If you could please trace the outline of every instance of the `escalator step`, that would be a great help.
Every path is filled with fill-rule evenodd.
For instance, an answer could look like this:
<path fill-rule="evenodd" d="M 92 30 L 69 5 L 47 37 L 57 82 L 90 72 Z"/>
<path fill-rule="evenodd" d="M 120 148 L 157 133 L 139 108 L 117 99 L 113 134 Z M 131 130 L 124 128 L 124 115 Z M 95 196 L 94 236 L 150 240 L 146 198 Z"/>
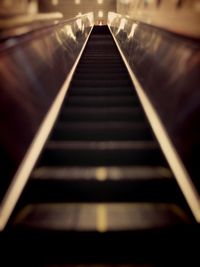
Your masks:
<path fill-rule="evenodd" d="M 138 107 L 125 108 L 125 107 L 121 108 L 117 107 L 118 108 L 98 108 L 74 107 L 76 108 L 68 107 L 63 107 L 62 111 L 59 118 L 59 121 L 132 121 L 137 122 L 142 121 L 142 123 L 145 119 L 143 111 Z"/>
<path fill-rule="evenodd" d="M 131 202 L 135 201 L 144 202 L 166 202 L 173 203 L 177 200 L 180 193 L 175 185 L 175 181 L 170 171 L 166 167 L 150 166 L 97 166 L 98 167 L 90 166 L 72 166 L 43 166 L 35 168 L 30 180 L 29 185 L 26 190 L 26 201 L 28 198 L 30 203 L 41 202 L 85 202 L 109 201 L 114 202 Z"/>
<path fill-rule="evenodd" d="M 72 204 L 43 204 L 27 205 L 19 214 L 15 221 L 15 226 L 26 226 L 24 227 L 55 231 L 95 231 L 100 232 L 115 231 L 115 233 L 122 231 L 133 231 L 163 228 L 173 225 L 179 225 L 180 223 L 189 221 L 184 213 L 178 206 L 170 204 L 131 203 L 121 204 L 95 204 L 79 203 L 75 204 L 71 203 Z"/>
<path fill-rule="evenodd" d="M 41 180 L 60 180 L 65 181 L 69 180 L 74 181 L 81 181 L 81 180 L 85 181 L 89 180 L 90 181 L 94 180 L 101 181 L 106 181 L 110 180 L 116 182 L 125 180 L 143 182 L 149 180 L 161 180 L 168 179 L 172 180 L 173 176 L 169 169 L 165 167 L 149 166 L 128 166 L 106 167 L 82 167 L 78 166 L 74 167 L 56 167 L 52 166 L 50 167 L 40 167 L 34 170 L 32 175 L 32 179 Z"/>
<path fill-rule="evenodd" d="M 110 80 L 115 79 L 127 79 L 125 80 L 129 79 L 129 77 L 127 73 L 111 73 L 103 72 L 105 73 L 99 72 L 95 73 L 75 73 L 74 78 L 75 79 L 79 80 L 86 79 L 86 80 L 90 79 L 92 82 L 92 80 L 101 79 L 106 79 L 104 80 L 112 79 Z"/>
<path fill-rule="evenodd" d="M 98 141 L 113 140 L 152 140 L 152 134 L 149 128 L 148 124 L 144 123 L 124 122 L 76 122 L 60 123 L 60 122 L 55 125 L 51 137 L 52 140 L 94 140 Z"/>
<path fill-rule="evenodd" d="M 97 89 L 103 87 L 107 87 L 111 88 L 116 87 L 120 87 L 132 88 L 132 85 L 130 81 L 129 80 L 121 79 L 114 80 L 106 79 L 94 80 L 78 79 L 80 80 L 76 80 L 72 81 L 71 86 L 78 88 L 96 87 L 95 88 Z"/>
<path fill-rule="evenodd" d="M 114 73 L 112 72 L 118 73 L 120 74 L 124 72 L 125 68 L 124 66 L 118 66 L 112 65 L 114 66 L 109 66 L 109 67 L 104 65 L 103 67 L 101 66 L 86 66 L 88 65 L 83 66 L 79 65 L 77 68 L 76 73 L 89 73 L 87 72 L 92 73 Z"/>
<path fill-rule="evenodd" d="M 71 87 L 69 91 L 70 97 L 71 95 L 74 96 L 131 96 L 136 95 L 132 90 L 131 92 L 130 88 L 115 87 L 111 88 L 109 87 L 105 88 L 105 87 L 100 88 L 91 87 L 85 88 L 87 87 L 79 88 L 73 88 Z"/>
<path fill-rule="evenodd" d="M 158 165 L 161 166 L 165 163 L 157 143 L 150 141 L 145 141 L 141 142 L 51 142 L 47 143 L 46 148 L 40 160 L 41 166 L 71 166 L 75 165 L 82 166 L 95 166 L 102 165 L 100 166 L 137 165 L 145 165 L 154 166 Z"/>
<path fill-rule="evenodd" d="M 65 99 L 64 104 L 65 106 L 74 107 L 102 107 L 100 108 L 109 107 L 136 107 L 140 106 L 138 98 L 134 95 L 130 96 L 69 96 L 71 97 Z"/>

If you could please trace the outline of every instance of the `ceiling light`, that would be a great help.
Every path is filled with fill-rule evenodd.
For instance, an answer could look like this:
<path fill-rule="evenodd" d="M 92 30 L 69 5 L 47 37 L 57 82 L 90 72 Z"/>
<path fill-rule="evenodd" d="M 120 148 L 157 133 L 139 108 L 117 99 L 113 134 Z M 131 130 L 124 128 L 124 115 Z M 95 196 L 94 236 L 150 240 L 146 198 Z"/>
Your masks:
<path fill-rule="evenodd" d="M 53 0 L 51 1 L 52 5 L 58 5 L 59 1 L 60 0 Z"/>
<path fill-rule="evenodd" d="M 104 15 L 102 10 L 101 10 L 99 11 L 98 12 L 98 17 L 102 18 L 103 16 Z"/>

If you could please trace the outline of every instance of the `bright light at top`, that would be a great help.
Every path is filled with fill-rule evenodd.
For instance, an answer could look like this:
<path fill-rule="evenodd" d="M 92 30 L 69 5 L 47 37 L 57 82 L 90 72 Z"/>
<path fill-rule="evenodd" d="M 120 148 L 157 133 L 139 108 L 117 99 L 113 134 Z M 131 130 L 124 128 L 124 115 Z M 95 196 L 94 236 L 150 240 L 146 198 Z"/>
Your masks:
<path fill-rule="evenodd" d="M 108 12 L 108 24 L 111 25 L 111 24 L 119 15 L 113 12 Z"/>
<path fill-rule="evenodd" d="M 97 0 L 98 5 L 99 4 L 103 4 L 103 0 Z"/>
<path fill-rule="evenodd" d="M 52 1 L 52 5 L 58 5 L 59 1 L 60 0 L 52 0 L 51 3 Z"/>
<path fill-rule="evenodd" d="M 74 1 L 76 5 L 80 4 L 81 0 L 76 0 Z"/>
<path fill-rule="evenodd" d="M 135 23 L 133 23 L 130 33 L 128 36 L 128 39 L 132 38 L 134 35 L 136 28 L 137 30 L 138 25 Z"/>
<path fill-rule="evenodd" d="M 118 30 L 116 34 L 117 34 L 121 31 L 119 30 L 124 30 L 127 20 L 124 18 L 122 18 L 120 22 L 120 24 Z M 133 33 L 134 33 L 134 32 L 133 31 Z"/>
<path fill-rule="evenodd" d="M 72 30 L 72 26 L 70 25 L 66 25 L 65 28 L 67 35 L 71 37 L 75 42 L 76 38 Z"/>
<path fill-rule="evenodd" d="M 98 17 L 102 18 L 104 14 L 103 15 L 103 11 L 99 10 L 101 11 L 98 11 Z"/>
<path fill-rule="evenodd" d="M 94 14 L 92 12 L 87 15 L 87 16 L 90 22 L 91 27 L 94 23 Z"/>
<path fill-rule="evenodd" d="M 82 20 L 81 19 L 77 19 L 76 22 L 79 30 L 83 29 L 82 28 Z"/>
<path fill-rule="evenodd" d="M 129 4 L 130 2 L 130 0 L 120 0 L 120 3 L 125 4 Z"/>

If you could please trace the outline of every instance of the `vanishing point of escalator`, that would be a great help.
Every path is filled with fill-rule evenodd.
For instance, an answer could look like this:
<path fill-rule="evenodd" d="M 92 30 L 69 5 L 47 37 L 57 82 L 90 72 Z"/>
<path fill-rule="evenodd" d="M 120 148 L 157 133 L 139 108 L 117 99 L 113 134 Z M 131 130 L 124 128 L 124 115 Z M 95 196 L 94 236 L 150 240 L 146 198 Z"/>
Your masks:
<path fill-rule="evenodd" d="M 58 258 L 66 261 L 104 262 L 117 260 L 128 261 L 135 257 L 151 258 L 154 253 L 162 255 L 162 238 L 168 244 L 176 236 L 181 236 L 179 229 L 190 221 L 189 217 L 182 207 L 182 198 L 174 178 L 170 171 L 146 118 L 128 73 L 107 26 L 102 27 L 96 26 L 93 30 L 76 70 L 56 123 L 28 183 L 18 211 L 11 223 L 17 236 L 26 240 L 26 236 L 32 236 L 33 244 L 37 243 L 37 247 L 43 248 L 42 256 L 52 259 Z M 132 242 L 132 247 L 128 246 L 128 242 Z M 66 247 L 61 246 L 64 242 Z"/>

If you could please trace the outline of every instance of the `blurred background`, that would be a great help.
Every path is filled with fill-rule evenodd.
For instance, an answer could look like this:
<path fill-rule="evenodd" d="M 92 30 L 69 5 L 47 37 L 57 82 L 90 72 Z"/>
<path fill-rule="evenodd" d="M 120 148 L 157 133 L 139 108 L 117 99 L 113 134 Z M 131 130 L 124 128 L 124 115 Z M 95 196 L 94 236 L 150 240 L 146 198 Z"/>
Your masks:
<path fill-rule="evenodd" d="M 153 25 L 159 26 L 178 32 L 192 35 L 199 36 L 200 14 L 200 0 L 91 0 L 16 0 L 0 0 L 0 28 L 3 29 L 25 23 L 31 23 L 34 21 L 42 21 L 52 19 L 68 19 L 78 15 L 93 11 L 94 13 L 96 24 L 106 24 L 108 11 L 116 12 Z"/>

